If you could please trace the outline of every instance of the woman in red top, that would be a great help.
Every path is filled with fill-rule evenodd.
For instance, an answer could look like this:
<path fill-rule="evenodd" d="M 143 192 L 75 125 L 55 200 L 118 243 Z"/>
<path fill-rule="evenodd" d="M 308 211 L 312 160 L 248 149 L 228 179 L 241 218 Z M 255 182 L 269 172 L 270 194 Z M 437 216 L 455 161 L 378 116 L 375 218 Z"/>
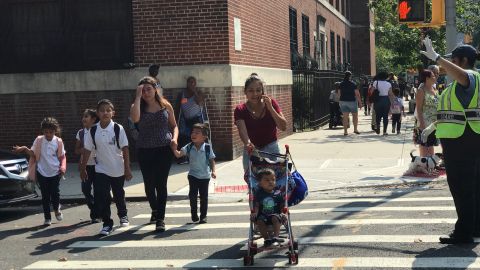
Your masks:
<path fill-rule="evenodd" d="M 252 73 L 246 80 L 244 90 L 247 100 L 245 103 L 239 105 L 235 108 L 234 115 L 235 124 L 237 125 L 240 137 L 244 145 L 243 162 L 244 170 L 248 169 L 248 162 L 249 160 L 247 150 L 255 148 L 267 152 L 279 153 L 280 152 L 277 140 L 277 128 L 285 132 L 287 126 L 287 122 L 279 107 L 277 102 L 273 99 L 264 94 L 265 82 L 256 73 Z"/>

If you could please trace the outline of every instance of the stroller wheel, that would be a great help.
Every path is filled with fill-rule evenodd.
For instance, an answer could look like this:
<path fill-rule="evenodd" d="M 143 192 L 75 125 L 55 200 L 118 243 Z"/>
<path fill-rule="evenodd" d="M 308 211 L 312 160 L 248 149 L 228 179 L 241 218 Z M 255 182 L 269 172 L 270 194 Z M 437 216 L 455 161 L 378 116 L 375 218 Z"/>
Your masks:
<path fill-rule="evenodd" d="M 244 259 L 244 266 L 250 266 L 254 264 L 254 257 L 252 256 L 245 255 L 243 259 Z"/>
<path fill-rule="evenodd" d="M 289 264 L 294 265 L 298 264 L 298 252 L 293 252 L 295 253 L 290 253 L 289 256 Z"/>

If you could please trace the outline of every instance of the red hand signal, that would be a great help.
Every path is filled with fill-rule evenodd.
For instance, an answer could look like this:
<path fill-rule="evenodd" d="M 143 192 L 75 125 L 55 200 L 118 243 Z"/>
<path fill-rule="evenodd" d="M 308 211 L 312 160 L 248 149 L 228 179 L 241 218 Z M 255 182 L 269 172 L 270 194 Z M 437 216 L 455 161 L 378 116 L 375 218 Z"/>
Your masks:
<path fill-rule="evenodd" d="M 403 20 L 407 19 L 407 16 L 411 9 L 412 8 L 408 6 L 408 2 L 406 1 L 401 1 L 399 5 L 399 15 L 401 20 Z"/>

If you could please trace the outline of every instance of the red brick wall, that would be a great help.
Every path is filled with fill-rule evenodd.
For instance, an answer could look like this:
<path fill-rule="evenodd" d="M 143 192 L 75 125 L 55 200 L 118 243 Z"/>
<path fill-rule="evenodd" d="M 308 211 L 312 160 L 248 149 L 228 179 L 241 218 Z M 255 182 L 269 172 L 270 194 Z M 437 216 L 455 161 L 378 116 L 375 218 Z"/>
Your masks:
<path fill-rule="evenodd" d="M 168 0 L 132 0 L 135 62 L 137 66 L 144 66 L 155 63 L 165 66 L 176 65 L 221 64 L 228 64 L 228 35 L 227 0 L 207 0 L 203 1 L 181 0 L 172 1 Z"/>

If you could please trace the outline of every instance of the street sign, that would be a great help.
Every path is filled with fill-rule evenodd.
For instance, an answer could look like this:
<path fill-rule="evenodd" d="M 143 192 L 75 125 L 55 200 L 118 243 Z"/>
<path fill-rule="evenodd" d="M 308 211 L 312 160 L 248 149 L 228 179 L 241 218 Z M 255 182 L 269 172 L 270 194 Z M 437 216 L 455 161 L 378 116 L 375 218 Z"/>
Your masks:
<path fill-rule="evenodd" d="M 399 0 L 398 3 L 398 18 L 400 23 L 425 22 L 425 0 Z"/>

